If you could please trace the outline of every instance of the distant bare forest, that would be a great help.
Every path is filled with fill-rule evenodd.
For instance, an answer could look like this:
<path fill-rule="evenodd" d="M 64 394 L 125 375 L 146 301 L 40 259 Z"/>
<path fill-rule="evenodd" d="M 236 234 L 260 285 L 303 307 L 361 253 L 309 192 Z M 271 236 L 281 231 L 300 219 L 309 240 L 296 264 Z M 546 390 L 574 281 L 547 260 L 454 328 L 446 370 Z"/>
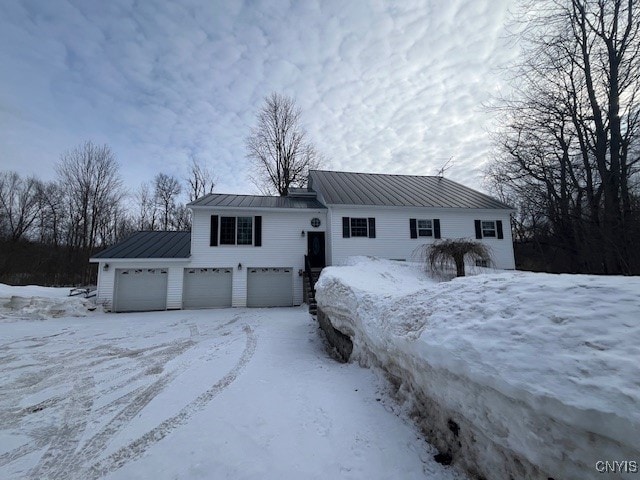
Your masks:
<path fill-rule="evenodd" d="M 88 262 L 91 255 L 139 230 L 190 230 L 190 215 L 183 199 L 190 201 L 212 191 L 216 180 L 211 170 L 192 158 L 188 178 L 180 179 L 160 172 L 150 181 L 142 184 L 136 192 L 129 192 L 124 188 L 115 155 L 108 146 L 87 142 L 62 154 L 56 166 L 56 179 L 47 183 L 35 177 L 24 178 L 12 171 L 0 172 L 0 282 L 12 284 L 69 285 L 91 284 L 96 282 L 97 268 Z"/>

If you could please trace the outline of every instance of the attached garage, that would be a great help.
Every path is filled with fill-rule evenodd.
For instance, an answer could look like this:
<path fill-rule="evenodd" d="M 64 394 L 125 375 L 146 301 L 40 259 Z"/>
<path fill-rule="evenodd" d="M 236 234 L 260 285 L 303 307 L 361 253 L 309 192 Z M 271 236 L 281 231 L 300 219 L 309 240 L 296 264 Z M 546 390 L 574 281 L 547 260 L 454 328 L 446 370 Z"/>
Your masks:
<path fill-rule="evenodd" d="M 293 306 L 293 269 L 289 267 L 284 268 L 249 268 L 247 272 L 247 307 L 270 307 Z"/>
<path fill-rule="evenodd" d="M 232 282 L 233 270 L 230 268 L 188 268 L 184 270 L 183 297 L 183 308 L 192 309 L 230 307 L 232 303 Z"/>
<path fill-rule="evenodd" d="M 114 311 L 119 312 L 165 310 L 167 305 L 168 270 L 163 268 L 142 268 L 138 269 L 117 269 L 115 273 L 115 280 Z"/>

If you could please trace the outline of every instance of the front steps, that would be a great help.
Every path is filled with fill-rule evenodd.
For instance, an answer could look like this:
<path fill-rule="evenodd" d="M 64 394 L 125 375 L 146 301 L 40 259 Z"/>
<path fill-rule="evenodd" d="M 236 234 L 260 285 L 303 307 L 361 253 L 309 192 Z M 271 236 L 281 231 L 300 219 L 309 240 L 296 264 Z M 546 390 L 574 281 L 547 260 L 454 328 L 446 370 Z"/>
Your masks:
<path fill-rule="evenodd" d="M 317 303 L 315 297 L 315 289 L 311 287 L 308 275 L 305 271 L 303 278 L 303 298 L 304 302 L 308 305 L 310 314 L 315 315 L 317 314 Z M 323 268 L 312 268 L 311 273 L 313 280 L 314 286 L 317 281 Z"/>

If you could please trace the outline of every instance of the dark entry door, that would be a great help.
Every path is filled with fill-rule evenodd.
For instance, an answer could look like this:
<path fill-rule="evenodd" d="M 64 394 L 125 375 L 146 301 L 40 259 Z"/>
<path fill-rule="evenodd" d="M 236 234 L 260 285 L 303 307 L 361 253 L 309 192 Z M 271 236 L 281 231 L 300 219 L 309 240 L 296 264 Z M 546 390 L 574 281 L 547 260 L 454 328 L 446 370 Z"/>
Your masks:
<path fill-rule="evenodd" d="M 307 253 L 311 268 L 321 268 L 325 267 L 325 232 L 308 232 L 308 253 Z"/>

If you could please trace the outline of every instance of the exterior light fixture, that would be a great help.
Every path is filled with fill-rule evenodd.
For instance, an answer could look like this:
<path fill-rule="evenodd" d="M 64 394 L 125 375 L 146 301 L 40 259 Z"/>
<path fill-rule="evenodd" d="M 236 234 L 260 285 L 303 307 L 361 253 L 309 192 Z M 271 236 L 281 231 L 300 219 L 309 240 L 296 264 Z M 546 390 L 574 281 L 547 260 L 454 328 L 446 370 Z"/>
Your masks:
<path fill-rule="evenodd" d="M 106 271 L 109 269 L 109 265 L 110 264 L 106 263 L 103 266 L 103 270 Z"/>
<path fill-rule="evenodd" d="M 239 263 L 237 268 L 238 270 L 242 270 L 242 265 L 243 264 Z"/>
<path fill-rule="evenodd" d="M 305 237 L 305 232 L 303 229 L 301 232 L 301 237 Z"/>

